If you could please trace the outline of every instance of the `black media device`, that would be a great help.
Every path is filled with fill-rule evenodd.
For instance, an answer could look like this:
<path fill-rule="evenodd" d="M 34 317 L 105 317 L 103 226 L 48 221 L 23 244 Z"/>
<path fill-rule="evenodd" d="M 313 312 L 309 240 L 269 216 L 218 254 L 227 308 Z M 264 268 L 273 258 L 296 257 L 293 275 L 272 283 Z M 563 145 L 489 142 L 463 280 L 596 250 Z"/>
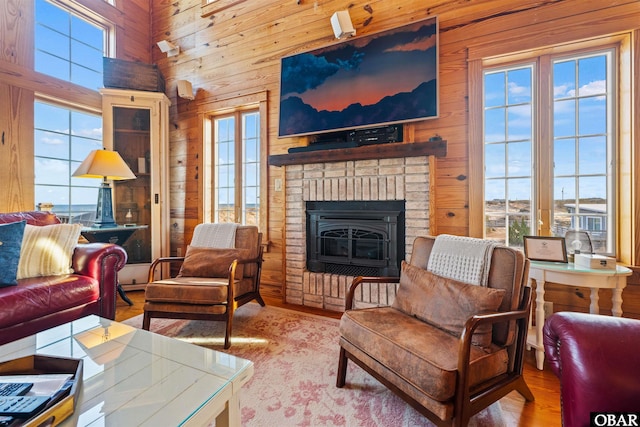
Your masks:
<path fill-rule="evenodd" d="M 355 143 L 360 146 L 365 145 L 396 142 L 403 142 L 403 127 L 402 123 L 397 125 L 390 125 L 388 126 L 356 130 L 349 132 L 348 140 Z"/>
<path fill-rule="evenodd" d="M 396 142 L 403 142 L 403 124 L 397 124 L 380 127 L 347 131 L 343 131 L 317 135 L 307 146 L 293 147 L 288 149 L 288 153 L 296 153 L 322 150 L 351 148 L 368 145 Z"/>

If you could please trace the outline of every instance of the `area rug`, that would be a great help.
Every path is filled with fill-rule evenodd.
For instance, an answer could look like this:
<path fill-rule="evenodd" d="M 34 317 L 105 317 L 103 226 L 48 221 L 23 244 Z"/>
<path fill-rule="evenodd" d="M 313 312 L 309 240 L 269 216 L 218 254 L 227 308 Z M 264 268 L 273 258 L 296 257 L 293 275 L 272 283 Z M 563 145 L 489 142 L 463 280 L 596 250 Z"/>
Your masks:
<path fill-rule="evenodd" d="M 254 376 L 244 387 L 240 398 L 242 426 L 390 426 L 433 426 L 429 421 L 353 363 L 349 361 L 346 386 L 338 389 L 335 384 L 338 359 L 338 320 L 270 306 L 262 307 L 254 302 L 239 308 L 234 315 L 231 348 L 223 350 L 223 323 L 218 322 L 160 319 L 152 319 L 150 331 L 251 360 L 255 366 Z M 504 426 L 499 403 L 475 416 L 470 425 L 481 426 Z M 129 325 L 140 328 L 143 319 L 141 315 L 123 322 Z"/>

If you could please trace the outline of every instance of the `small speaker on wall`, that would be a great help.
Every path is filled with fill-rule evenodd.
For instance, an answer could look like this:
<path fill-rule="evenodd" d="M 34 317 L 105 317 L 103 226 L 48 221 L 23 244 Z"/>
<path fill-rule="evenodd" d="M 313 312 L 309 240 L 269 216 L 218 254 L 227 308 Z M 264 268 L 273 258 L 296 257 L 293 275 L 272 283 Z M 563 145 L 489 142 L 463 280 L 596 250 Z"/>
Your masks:
<path fill-rule="evenodd" d="M 331 22 L 334 33 L 336 38 L 345 38 L 353 36 L 356 34 L 356 30 L 354 28 L 350 16 L 348 9 L 343 11 L 338 11 L 333 14 L 331 18 Z"/>
<path fill-rule="evenodd" d="M 179 80 L 178 79 L 177 84 L 178 95 L 182 98 L 190 100 L 196 99 L 193 93 L 192 85 L 189 81 L 185 80 Z"/>

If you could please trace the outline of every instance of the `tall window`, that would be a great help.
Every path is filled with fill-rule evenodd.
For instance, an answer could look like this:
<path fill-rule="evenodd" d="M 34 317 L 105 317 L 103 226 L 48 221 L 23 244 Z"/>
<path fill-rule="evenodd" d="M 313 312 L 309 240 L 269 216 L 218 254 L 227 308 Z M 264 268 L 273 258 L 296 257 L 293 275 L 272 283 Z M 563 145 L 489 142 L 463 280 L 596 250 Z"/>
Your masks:
<path fill-rule="evenodd" d="M 214 130 L 214 219 L 217 222 L 235 222 L 251 225 L 260 225 L 260 117 L 259 111 L 244 111 L 221 117 L 217 117 L 213 120 Z"/>
<path fill-rule="evenodd" d="M 72 109 L 65 103 L 56 104 L 50 96 L 45 102 L 38 100 L 34 104 L 35 204 L 42 209 L 52 209 L 62 220 L 91 224 L 96 211 L 98 180 L 71 178 L 71 175 L 92 149 L 102 148 L 102 119 L 99 115 L 83 112 L 82 105 Z M 103 86 L 103 56 L 107 54 L 108 27 L 97 22 L 94 16 L 84 15 L 70 8 L 71 3 L 42 0 L 35 0 L 35 68 L 38 72 L 94 90 Z"/>
<path fill-rule="evenodd" d="M 88 225 L 92 223 L 95 215 L 98 189 L 101 179 L 72 178 L 71 175 L 92 149 L 102 148 L 102 121 L 101 117 L 36 101 L 34 114 L 35 124 L 35 191 L 36 205 L 43 209 L 51 209 L 64 221 L 81 223 Z"/>
<path fill-rule="evenodd" d="M 35 70 L 39 72 L 95 90 L 102 87 L 103 77 L 103 56 L 106 49 L 106 29 L 91 21 L 86 17 L 81 16 L 45 0 L 35 0 Z"/>
<path fill-rule="evenodd" d="M 596 253 L 615 253 L 615 131 L 616 57 L 614 49 L 603 50 L 559 55 L 543 55 L 528 61 L 483 70 L 485 236 L 513 246 L 522 246 L 522 236 L 535 234 L 563 236 L 569 228 L 589 231 Z"/>

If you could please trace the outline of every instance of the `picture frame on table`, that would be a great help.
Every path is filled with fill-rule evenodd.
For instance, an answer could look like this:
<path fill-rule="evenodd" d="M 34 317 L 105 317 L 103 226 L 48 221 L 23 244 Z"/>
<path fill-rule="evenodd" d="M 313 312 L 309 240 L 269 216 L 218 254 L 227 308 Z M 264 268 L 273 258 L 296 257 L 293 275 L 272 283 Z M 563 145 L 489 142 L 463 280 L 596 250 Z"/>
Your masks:
<path fill-rule="evenodd" d="M 567 263 L 568 259 L 564 237 L 538 236 L 524 236 L 524 252 L 526 257 L 532 261 L 556 262 L 563 263 Z"/>

